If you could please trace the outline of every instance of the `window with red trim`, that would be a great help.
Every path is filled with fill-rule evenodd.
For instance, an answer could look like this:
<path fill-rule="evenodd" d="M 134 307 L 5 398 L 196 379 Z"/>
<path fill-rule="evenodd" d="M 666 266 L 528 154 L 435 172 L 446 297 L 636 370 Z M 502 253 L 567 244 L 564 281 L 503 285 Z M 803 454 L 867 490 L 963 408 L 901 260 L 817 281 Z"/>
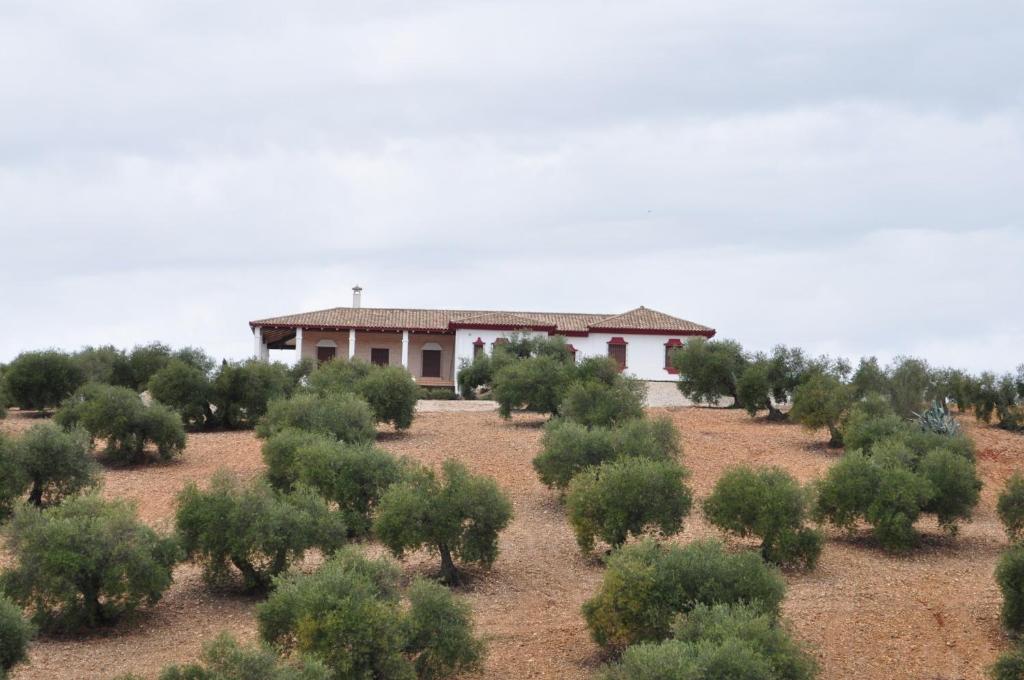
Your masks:
<path fill-rule="evenodd" d="M 614 359 L 618 363 L 620 372 L 626 368 L 627 344 L 623 338 L 615 337 L 608 342 L 608 356 Z"/>
<path fill-rule="evenodd" d="M 674 352 L 682 347 L 682 343 L 679 339 L 671 338 L 665 344 L 665 351 L 664 360 L 665 362 L 664 369 L 670 373 L 678 373 L 672 362 L 672 356 Z"/>
<path fill-rule="evenodd" d="M 479 356 L 484 353 L 485 343 L 480 338 L 476 338 L 478 339 L 473 343 L 473 358 L 474 360 Z"/>

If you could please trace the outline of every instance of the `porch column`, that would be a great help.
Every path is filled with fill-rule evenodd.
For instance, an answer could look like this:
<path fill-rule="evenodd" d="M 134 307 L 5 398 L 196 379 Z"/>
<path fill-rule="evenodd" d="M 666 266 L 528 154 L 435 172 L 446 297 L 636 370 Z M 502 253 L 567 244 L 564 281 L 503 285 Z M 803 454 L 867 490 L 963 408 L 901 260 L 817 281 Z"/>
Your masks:
<path fill-rule="evenodd" d="M 296 348 L 296 364 L 300 363 L 302 360 L 303 327 L 296 327 L 296 336 L 295 340 Z"/>
<path fill-rule="evenodd" d="M 409 364 L 409 331 L 405 329 L 402 333 L 401 365 L 408 370 Z"/>
<path fill-rule="evenodd" d="M 353 359 L 355 355 L 356 349 L 356 333 L 355 329 L 349 329 L 348 357 L 349 360 Z"/>
<path fill-rule="evenodd" d="M 261 328 L 257 326 L 253 328 L 254 344 L 254 358 L 258 359 L 262 359 L 262 347 Z"/>

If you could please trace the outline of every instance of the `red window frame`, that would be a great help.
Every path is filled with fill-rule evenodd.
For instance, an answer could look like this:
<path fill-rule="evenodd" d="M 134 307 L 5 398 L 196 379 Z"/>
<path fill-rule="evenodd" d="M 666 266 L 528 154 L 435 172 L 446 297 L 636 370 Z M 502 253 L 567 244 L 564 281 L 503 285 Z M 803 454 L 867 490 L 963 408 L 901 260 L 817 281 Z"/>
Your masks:
<path fill-rule="evenodd" d="M 613 337 L 608 342 L 608 356 L 616 360 L 619 366 L 620 373 L 627 368 L 627 343 L 625 339 L 621 337 Z"/>
<path fill-rule="evenodd" d="M 664 368 L 669 374 L 678 374 L 678 370 L 672 365 L 671 358 L 673 352 L 677 349 L 681 348 L 683 344 L 681 340 L 677 338 L 670 338 L 665 344 L 665 354 L 664 359 L 665 363 Z"/>

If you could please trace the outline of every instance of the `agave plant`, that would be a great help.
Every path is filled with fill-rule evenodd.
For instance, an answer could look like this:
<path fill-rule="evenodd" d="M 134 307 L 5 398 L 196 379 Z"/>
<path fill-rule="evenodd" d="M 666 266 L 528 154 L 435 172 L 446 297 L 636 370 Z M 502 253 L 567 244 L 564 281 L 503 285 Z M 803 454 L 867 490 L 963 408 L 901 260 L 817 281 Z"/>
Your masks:
<path fill-rule="evenodd" d="M 921 413 L 914 413 L 915 419 L 922 430 L 936 433 L 948 436 L 954 436 L 960 434 L 960 426 L 950 414 L 945 404 L 940 404 L 937 400 L 932 402 L 931 407 Z"/>

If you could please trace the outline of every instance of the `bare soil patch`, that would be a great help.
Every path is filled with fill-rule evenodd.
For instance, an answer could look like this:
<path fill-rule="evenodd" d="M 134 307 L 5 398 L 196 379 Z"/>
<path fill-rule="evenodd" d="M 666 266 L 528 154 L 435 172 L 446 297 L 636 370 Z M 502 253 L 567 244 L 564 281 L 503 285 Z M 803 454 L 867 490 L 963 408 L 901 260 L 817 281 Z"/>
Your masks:
<path fill-rule="evenodd" d="M 932 524 L 921 524 L 927 535 L 921 550 L 899 558 L 881 552 L 863 535 L 849 537 L 830 531 L 819 567 L 814 572 L 786 574 L 789 587 L 784 612 L 797 636 L 812 646 L 826 679 L 982 679 L 984 669 L 1008 643 L 997 624 L 1000 596 L 991 573 L 1006 542 L 993 507 L 1004 480 L 1024 461 L 1024 437 L 960 420 L 977 444 L 980 473 L 986 485 L 976 517 L 951 539 Z M 516 515 L 501 541 L 502 554 L 490 572 L 472 572 L 461 592 L 471 601 L 478 630 L 490 639 L 486 678 L 588 678 L 601 663 L 598 649 L 589 639 L 579 608 L 601 581 L 602 568 L 596 560 L 581 558 L 556 496 L 538 482 L 530 464 L 539 447 L 541 417 L 518 416 L 509 424 L 492 412 L 441 412 L 420 412 L 409 433 L 381 436 L 380 445 L 433 466 L 452 456 L 479 473 L 493 475 L 512 498 Z M 99 679 L 130 671 L 152 679 L 163 665 L 196 659 L 202 643 L 226 628 L 245 641 L 255 639 L 254 600 L 206 589 L 195 566 L 182 565 L 175 571 L 175 583 L 158 605 L 109 631 L 79 639 L 41 638 L 32 644 L 31 665 L 19 669 L 14 678 Z M 680 430 L 696 496 L 705 497 L 722 471 L 740 462 L 782 466 L 804 481 L 820 477 L 839 454 L 824 447 L 825 433 L 809 433 L 794 425 L 769 423 L 732 410 L 681 408 L 651 410 L 670 415 Z M 104 471 L 104 494 L 136 500 L 142 519 L 164 530 L 171 527 L 174 496 L 190 480 L 207 481 L 215 469 L 224 466 L 246 477 L 262 471 L 258 440 L 250 433 L 191 434 L 183 458 L 170 464 Z M 703 521 L 698 510 L 675 540 L 683 542 L 719 533 Z M 407 573 L 433 573 L 437 559 L 425 553 L 411 556 L 404 564 Z M 32 422 L 14 412 L 0 424 L 0 430 L 17 432 Z"/>

